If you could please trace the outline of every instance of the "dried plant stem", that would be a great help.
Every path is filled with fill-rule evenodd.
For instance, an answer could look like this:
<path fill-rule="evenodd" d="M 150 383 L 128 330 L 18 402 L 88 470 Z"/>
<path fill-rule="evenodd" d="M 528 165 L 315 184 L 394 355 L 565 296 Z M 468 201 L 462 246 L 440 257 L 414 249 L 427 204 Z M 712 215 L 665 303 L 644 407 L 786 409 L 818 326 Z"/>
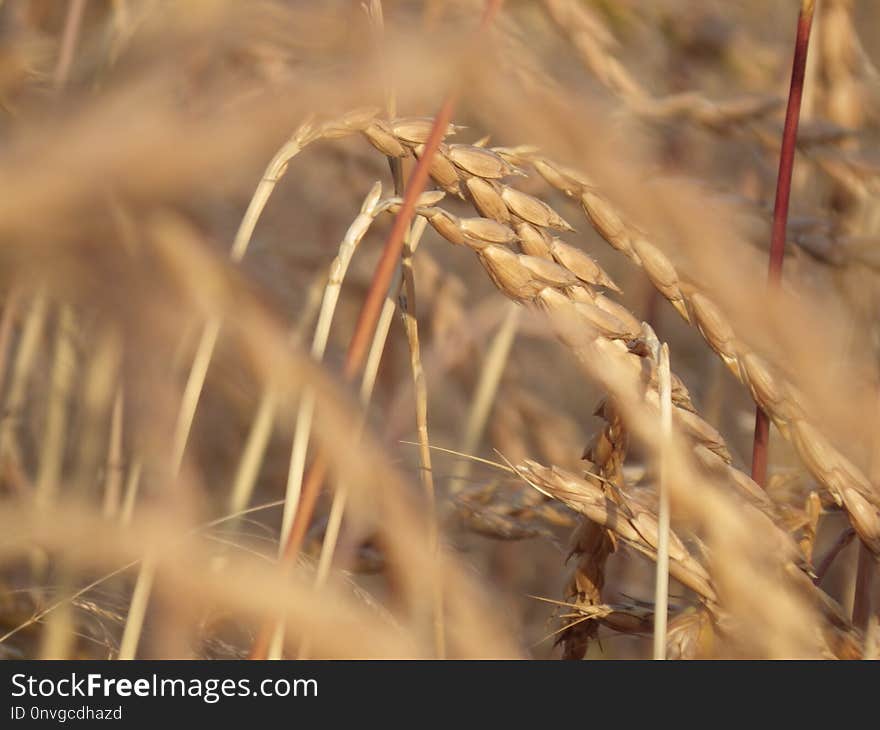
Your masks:
<path fill-rule="evenodd" d="M 862 542 L 859 542 L 857 565 L 855 581 L 855 590 L 853 603 L 852 620 L 853 624 L 863 632 L 867 629 L 872 607 L 872 587 L 874 576 L 876 559 Z"/>
<path fill-rule="evenodd" d="M 277 395 L 271 387 L 267 387 L 261 396 L 236 472 L 230 496 L 229 505 L 231 511 L 236 512 L 246 507 L 250 500 L 257 477 L 273 427 L 277 405 Z"/>
<path fill-rule="evenodd" d="M 852 541 L 856 534 L 855 530 L 849 527 L 844 530 L 841 533 L 816 566 L 814 582 L 819 585 L 836 558 Z"/>
<path fill-rule="evenodd" d="M 233 261 L 237 262 L 242 260 L 249 245 L 256 225 L 276 185 L 286 171 L 290 162 L 302 149 L 307 142 L 310 126 L 308 122 L 298 129 L 291 137 L 277 152 L 268 165 L 250 201 L 242 220 L 236 233 L 230 255 Z"/>
<path fill-rule="evenodd" d="M 396 294 L 399 290 L 401 279 L 401 274 L 399 266 L 388 290 L 379 318 L 371 347 L 366 360 L 359 393 L 360 402 L 364 406 L 370 402 L 383 352 L 396 307 Z"/>
<path fill-rule="evenodd" d="M 381 208 L 379 201 L 382 192 L 381 184 L 377 182 L 366 197 L 356 218 L 344 236 L 337 255 L 332 263 L 311 347 L 311 356 L 317 363 L 322 360 L 325 352 L 343 281 L 355 251 Z M 315 404 L 314 390 L 308 386 L 302 393 L 298 409 L 287 482 L 279 555 L 283 555 L 283 547 L 288 539 L 299 504 Z"/>
<path fill-rule="evenodd" d="M 198 343 L 192 365 L 184 390 L 172 440 L 170 467 L 170 474 L 175 477 L 180 470 L 200 397 L 203 389 L 211 359 L 218 339 L 221 325 L 219 318 L 212 318 L 204 327 Z"/>
<path fill-rule="evenodd" d="M 196 350 L 189 376 L 185 385 L 172 442 L 169 477 L 176 478 L 180 471 L 186 447 L 197 407 L 220 330 L 220 318 L 214 317 L 205 325 Z M 121 660 L 134 659 L 142 631 L 144 619 L 156 571 L 156 557 L 149 553 L 144 558 L 141 564 L 128 612 L 117 658 Z"/>
<path fill-rule="evenodd" d="M 337 258 L 331 266 L 331 275 L 326 290 L 313 344 L 312 358 L 322 359 L 342 281 L 356 247 L 367 230 L 368 223 L 360 218 L 366 215 L 375 216 L 379 210 L 378 200 L 373 200 L 374 195 L 382 191 L 378 182 L 363 204 L 361 214 L 351 226 Z M 315 404 L 314 391 L 307 386 L 301 398 L 296 424 L 290 464 L 281 535 L 279 542 L 279 558 L 284 559 L 284 548 L 288 541 L 299 505 L 305 461 Z M 348 495 L 348 487 L 341 482 L 335 492 L 321 550 L 316 578 L 316 587 L 323 586 L 332 561 Z M 371 398 L 373 386 L 387 337 L 395 304 L 392 297 L 389 317 L 377 325 L 370 351 L 370 359 L 373 365 L 365 370 L 360 393 L 360 400 L 365 412 Z M 284 640 L 284 626 L 280 623 L 274 628 L 266 659 L 281 659 Z M 300 658 L 305 658 L 310 648 L 308 641 L 304 641 L 299 650 Z M 363 427 L 362 421 L 355 430 L 358 435 Z M 418 233 L 419 238 L 424 228 L 424 223 Z M 311 478 L 314 468 L 308 473 Z"/>
<path fill-rule="evenodd" d="M 124 496 L 119 517 L 121 525 L 127 525 L 131 523 L 140 483 L 142 471 L 142 463 L 139 458 L 135 458 L 129 470 L 124 491 Z"/>
<path fill-rule="evenodd" d="M 471 454 L 476 450 L 488 419 L 517 331 L 521 308 L 511 301 L 507 308 L 507 312 L 499 329 L 492 341 L 483 363 L 478 383 L 468 413 L 464 433 L 457 449 L 460 453 Z M 455 495 L 460 491 L 470 472 L 472 461 L 464 459 L 457 462 L 449 486 L 450 494 Z"/>
<path fill-rule="evenodd" d="M 795 152 L 799 118 L 803 93 L 807 55 L 814 8 L 814 0 L 803 0 L 798 19 L 790 88 L 783 132 L 774 209 L 768 276 L 771 289 L 777 288 L 781 280 Z M 757 405 L 753 446 L 751 476 L 753 480 L 761 486 L 766 488 L 770 421 L 767 414 Z"/>
<path fill-rule="evenodd" d="M 669 480 L 671 475 L 669 467 L 667 451 L 671 442 L 672 428 L 671 378 L 668 345 L 664 342 L 660 351 L 658 374 L 660 402 L 660 437 L 662 442 L 660 461 L 657 558 L 656 569 L 653 658 L 659 661 L 666 658 L 669 571 L 669 544 L 670 522 Z"/>
<path fill-rule="evenodd" d="M 354 438 L 359 438 L 365 424 L 366 414 L 370 404 L 376 377 L 389 332 L 400 290 L 403 285 L 402 276 L 402 267 L 399 266 L 388 292 L 373 339 L 362 378 L 359 394 L 359 401 L 362 409 L 361 418 L 356 426 Z M 346 482 L 342 481 L 337 484 L 334 492 L 327 524 L 321 547 L 315 581 L 316 590 L 323 587 L 329 575 L 337 545 L 350 488 Z M 283 625 L 279 624 L 275 632 L 267 658 L 272 659 L 280 658 L 283 645 Z M 426 221 L 421 218 L 414 223 L 410 235 L 412 249 L 417 248 L 426 227 Z M 307 659 L 312 645 L 307 636 L 301 643 L 298 653 L 298 659 Z"/>
<path fill-rule="evenodd" d="M 409 233 L 405 237 L 405 242 L 401 268 L 402 272 L 401 311 L 410 352 L 410 361 L 414 387 L 419 450 L 419 461 L 420 477 L 427 505 L 428 535 L 429 550 L 436 560 L 439 549 L 439 538 L 435 489 L 431 459 L 427 409 L 428 392 L 421 360 L 416 304 L 416 293 L 412 259 L 419 241 Z M 445 658 L 445 632 L 443 616 L 443 597 L 439 571 L 435 571 L 433 585 L 433 619 L 436 658 Z M 415 224 L 424 228 L 426 221 L 421 217 Z"/>
<path fill-rule="evenodd" d="M 148 553 L 143 559 L 129 607 L 128 613 L 117 657 L 120 660 L 133 660 L 136 654 L 156 572 L 156 557 Z"/>
<path fill-rule="evenodd" d="M 70 395 L 74 377 L 76 356 L 72 340 L 75 324 L 72 309 L 67 305 L 63 305 L 60 309 L 57 325 L 56 344 L 47 409 L 45 432 L 41 444 L 40 458 L 36 486 L 35 497 L 39 504 L 46 505 L 52 500 L 60 479 L 65 447 L 65 437 L 67 430 L 67 418 Z"/>
<path fill-rule="evenodd" d="M 874 614 L 869 620 L 865 638 L 865 651 L 863 657 L 866 660 L 876 660 L 880 659 L 880 616 Z"/>
<path fill-rule="evenodd" d="M 259 472 L 272 432 L 278 405 L 277 392 L 273 383 L 268 383 L 263 390 L 236 472 L 230 496 L 230 512 L 237 513 L 244 510 L 250 502 Z M 298 323 L 291 334 L 291 342 L 296 345 L 301 342 L 306 328 L 310 326 L 316 316 L 322 299 L 321 295 L 327 283 L 328 275 L 324 274 L 318 276 L 310 289 Z"/>
<path fill-rule="evenodd" d="M 69 0 L 68 6 L 58 58 L 53 76 L 53 82 L 56 88 L 63 86 L 67 80 L 72 63 L 79 35 L 86 0 Z"/>
<path fill-rule="evenodd" d="M 117 516 L 121 507 L 123 465 L 122 461 L 123 421 L 124 396 L 120 385 L 115 395 L 112 413 L 107 457 L 105 467 L 105 476 L 103 514 L 110 519 Z"/>
<path fill-rule="evenodd" d="M 3 308 L 2 316 L 0 316 L 0 386 L 6 382 L 6 377 L 9 361 L 9 354 L 12 337 L 13 328 L 18 312 L 20 295 L 18 288 L 13 287 L 8 293 Z"/>
<path fill-rule="evenodd" d="M 48 308 L 48 302 L 45 289 L 41 288 L 32 301 L 24 323 L 12 370 L 11 380 L 6 400 L 6 414 L 0 425 L 0 459 L 10 458 L 15 448 L 16 437 L 15 430 L 25 401 L 31 368 L 40 346 Z"/>
<path fill-rule="evenodd" d="M 268 383 L 263 390 L 236 472 L 230 496 L 230 510 L 233 514 L 238 513 L 245 509 L 251 500 L 259 471 L 271 436 L 278 405 L 277 394 L 274 383 Z M 315 280 L 310 288 L 298 322 L 291 334 L 291 343 L 297 345 L 302 341 L 305 331 L 312 323 L 317 315 L 329 274 L 321 273 Z"/>

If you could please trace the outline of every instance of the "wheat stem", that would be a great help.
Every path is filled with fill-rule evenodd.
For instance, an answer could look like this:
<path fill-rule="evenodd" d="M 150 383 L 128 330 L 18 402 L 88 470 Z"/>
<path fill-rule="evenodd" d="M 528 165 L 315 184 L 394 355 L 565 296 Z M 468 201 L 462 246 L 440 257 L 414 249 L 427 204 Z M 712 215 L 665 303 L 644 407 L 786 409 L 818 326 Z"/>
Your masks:
<path fill-rule="evenodd" d="M 82 18 L 85 7 L 85 0 L 69 0 L 68 6 L 58 58 L 53 75 L 53 82 L 56 88 L 60 88 L 66 83 L 72 63 L 80 30 Z"/>
<path fill-rule="evenodd" d="M 439 550 L 439 539 L 435 489 L 431 459 L 427 411 L 427 387 L 421 360 L 416 303 L 416 294 L 413 267 L 413 257 L 418 241 L 409 232 L 406 236 L 402 261 L 402 290 L 400 296 L 401 310 L 410 353 L 410 360 L 415 396 L 416 418 L 419 446 L 419 462 L 420 478 L 427 503 L 428 541 L 430 553 L 436 557 Z M 435 571 L 433 585 L 433 603 L 435 650 L 438 658 L 445 658 L 445 632 L 443 614 L 442 586 L 439 571 Z M 415 222 L 424 229 L 426 222 L 422 217 Z"/>
<path fill-rule="evenodd" d="M 105 476 L 103 510 L 104 516 L 112 519 L 119 513 L 122 495 L 123 453 L 123 416 L 124 402 L 123 389 L 120 384 L 117 389 L 113 405 L 107 455 L 105 466 Z"/>
<path fill-rule="evenodd" d="M 661 442 L 660 459 L 658 529 L 655 593 L 654 632 L 653 656 L 655 660 L 666 659 L 668 599 L 670 510 L 669 495 L 669 480 L 671 476 L 668 452 L 671 442 L 672 426 L 671 378 L 668 345 L 664 342 L 660 351 L 658 375 L 660 402 L 660 438 Z"/>

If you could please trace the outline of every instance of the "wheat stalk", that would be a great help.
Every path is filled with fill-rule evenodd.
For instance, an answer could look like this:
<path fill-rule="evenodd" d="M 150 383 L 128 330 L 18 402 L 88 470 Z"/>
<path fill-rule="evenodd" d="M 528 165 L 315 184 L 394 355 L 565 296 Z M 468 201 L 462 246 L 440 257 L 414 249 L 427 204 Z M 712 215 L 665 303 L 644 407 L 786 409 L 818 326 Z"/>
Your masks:
<path fill-rule="evenodd" d="M 664 343 L 660 351 L 659 360 L 660 427 L 662 441 L 659 489 L 657 564 L 655 592 L 654 659 L 665 659 L 667 640 L 668 584 L 669 568 L 670 511 L 668 482 L 670 478 L 668 460 L 664 455 L 672 429 L 672 420 L 671 379 L 668 344 Z"/>

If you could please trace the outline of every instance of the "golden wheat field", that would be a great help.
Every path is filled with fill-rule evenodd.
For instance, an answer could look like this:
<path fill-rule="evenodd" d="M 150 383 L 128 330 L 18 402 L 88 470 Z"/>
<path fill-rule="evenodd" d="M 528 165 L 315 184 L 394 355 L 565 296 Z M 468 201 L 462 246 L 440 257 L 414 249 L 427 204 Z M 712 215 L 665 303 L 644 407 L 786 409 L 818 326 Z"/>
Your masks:
<path fill-rule="evenodd" d="M 873 0 L 252 0 L 1 0 L 0 19 L 0 658 L 397 658 L 678 659 L 877 658 L 880 645 L 880 256 L 880 6 Z"/>

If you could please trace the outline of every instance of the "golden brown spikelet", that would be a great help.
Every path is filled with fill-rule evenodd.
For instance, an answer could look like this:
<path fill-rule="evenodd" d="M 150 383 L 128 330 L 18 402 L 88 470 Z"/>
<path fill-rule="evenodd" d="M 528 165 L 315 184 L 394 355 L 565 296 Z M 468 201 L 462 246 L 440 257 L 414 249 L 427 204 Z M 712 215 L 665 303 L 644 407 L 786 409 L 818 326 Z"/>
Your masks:
<path fill-rule="evenodd" d="M 467 240 L 479 246 L 486 244 L 495 244 L 510 245 L 517 241 L 516 233 L 509 227 L 496 221 L 484 218 L 462 218 L 459 222 L 459 227 Z"/>
<path fill-rule="evenodd" d="M 494 183 L 476 176 L 472 176 L 464 181 L 476 209 L 484 217 L 506 224 L 511 223 L 511 215 L 506 205 L 500 195 Z"/>
<path fill-rule="evenodd" d="M 390 128 L 394 135 L 402 142 L 411 145 L 422 145 L 427 141 L 434 122 L 433 118 L 429 117 L 400 117 L 390 121 Z M 462 128 L 449 124 L 443 137 L 453 135 Z"/>
<path fill-rule="evenodd" d="M 458 172 L 447 156 L 448 149 L 442 144 L 437 153 L 432 157 L 429 169 L 429 173 L 432 179 L 443 189 L 452 194 L 461 195 Z M 418 145 L 413 148 L 414 155 L 420 159 L 424 151 L 424 145 Z"/>
<path fill-rule="evenodd" d="M 622 322 L 628 334 L 629 338 L 635 338 L 640 336 L 642 330 L 640 321 L 632 315 L 626 308 L 614 301 L 604 295 L 598 294 L 593 300 L 596 306 L 612 315 Z"/>
<path fill-rule="evenodd" d="M 591 302 L 579 302 L 574 305 L 575 311 L 581 315 L 587 323 L 598 330 L 602 335 L 616 339 L 630 339 L 632 334 L 629 328 L 618 318 L 612 314 Z"/>
<path fill-rule="evenodd" d="M 666 296 L 671 299 L 681 299 L 678 288 L 679 282 L 677 272 L 668 259 L 659 249 L 642 237 L 637 237 L 632 240 L 632 247 L 641 260 L 644 269 L 656 287 Z"/>
<path fill-rule="evenodd" d="M 520 254 L 518 258 L 519 262 L 536 280 L 558 288 L 566 288 L 577 284 L 578 280 L 571 272 L 549 260 L 524 254 Z"/>
<path fill-rule="evenodd" d="M 598 194 L 590 191 L 586 191 L 581 195 L 582 206 L 591 223 L 603 237 L 613 246 L 619 250 L 626 251 L 630 246 L 627 230 L 616 211 L 609 205 L 607 200 Z"/>
<path fill-rule="evenodd" d="M 536 157 L 531 159 L 532 164 L 541 176 L 553 187 L 571 196 L 575 191 L 592 187 L 590 181 L 580 172 L 552 162 L 544 158 Z"/>
<path fill-rule="evenodd" d="M 588 284 L 607 288 L 620 293 L 619 288 L 606 273 L 594 260 L 581 250 L 558 239 L 553 238 L 550 248 L 550 252 L 555 260 L 570 271 L 582 281 Z"/>
<path fill-rule="evenodd" d="M 374 119 L 363 129 L 363 133 L 374 147 L 387 156 L 395 158 L 403 157 L 407 155 L 407 150 L 394 134 L 389 124 L 381 119 Z"/>
<path fill-rule="evenodd" d="M 422 211 L 422 215 L 426 217 L 431 226 L 442 236 L 447 240 L 456 245 L 464 245 L 466 242 L 465 236 L 461 228 L 461 221 L 457 217 L 441 208 L 430 208 Z"/>
<path fill-rule="evenodd" d="M 695 323 L 706 338 L 712 345 L 715 350 L 724 357 L 726 361 L 730 362 L 736 357 L 735 342 L 735 337 L 732 329 L 712 301 L 703 295 L 695 292 L 690 297 L 691 306 L 695 317 Z"/>
<path fill-rule="evenodd" d="M 542 201 L 532 196 L 507 186 L 502 186 L 501 197 L 513 214 L 534 225 L 565 231 L 575 230 L 548 205 Z"/>
<path fill-rule="evenodd" d="M 518 255 L 499 245 L 489 245 L 479 251 L 480 258 L 493 281 L 503 292 L 516 300 L 531 300 L 545 287 L 539 283 L 521 266 Z"/>
<path fill-rule="evenodd" d="M 522 253 L 546 259 L 552 259 L 551 245 L 552 241 L 552 236 L 542 229 L 520 220 L 515 225 L 515 229 L 519 237 L 519 243 Z"/>
<path fill-rule="evenodd" d="M 519 174 L 518 170 L 507 162 L 499 155 L 485 148 L 463 145 L 451 144 L 448 148 L 446 155 L 451 162 L 463 171 L 482 178 L 491 179 L 499 179 L 510 175 Z"/>

